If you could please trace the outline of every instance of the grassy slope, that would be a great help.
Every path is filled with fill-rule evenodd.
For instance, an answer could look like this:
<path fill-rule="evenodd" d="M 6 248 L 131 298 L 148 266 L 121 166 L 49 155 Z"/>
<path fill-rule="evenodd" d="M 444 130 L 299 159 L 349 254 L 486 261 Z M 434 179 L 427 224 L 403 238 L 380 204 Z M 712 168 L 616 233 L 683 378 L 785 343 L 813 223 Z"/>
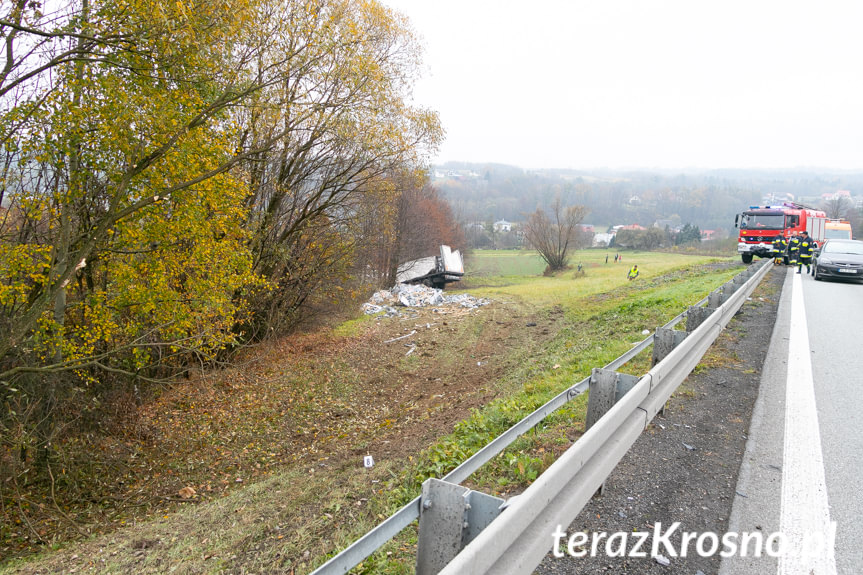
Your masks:
<path fill-rule="evenodd" d="M 514 378 L 499 382 L 506 393 L 457 426 L 455 432 L 429 448 L 409 469 L 389 483 L 393 511 L 416 495 L 424 478 L 442 476 L 502 432 L 573 383 L 589 375 L 591 369 L 610 362 L 645 337 L 643 331 L 663 324 L 742 270 L 732 259 L 643 252 L 626 252 L 624 262 L 614 264 L 614 253 L 605 264 L 605 252 L 586 250 L 573 254 L 572 262 L 582 263 L 583 275 L 572 269 L 549 277 L 537 276 L 546 265 L 537 255 L 527 252 L 475 252 L 466 264 L 467 283 L 478 285 L 468 292 L 498 301 L 525 302 L 543 309 L 564 308 L 567 323 L 541 358 L 535 358 Z M 505 498 L 520 491 L 557 458 L 581 434 L 587 400 L 584 395 L 546 419 L 535 433 L 522 437 L 465 483 L 469 487 Z M 412 573 L 416 541 L 415 530 L 409 529 L 355 570 L 359 573 Z M 649 349 L 621 370 L 639 375 L 649 369 Z M 632 264 L 639 264 L 640 277 L 631 283 L 624 279 Z M 703 265 L 720 262 L 729 264 L 722 272 Z"/>
<path fill-rule="evenodd" d="M 323 560 L 322 554 L 347 544 L 412 497 L 425 477 L 441 475 L 563 388 L 589 374 L 590 368 L 603 365 L 643 338 L 642 331 L 664 323 L 739 271 L 728 257 L 729 268 L 700 267 L 715 258 L 626 252 L 623 263 L 605 263 L 605 252 L 577 252 L 572 262 L 584 264 L 584 276 L 570 270 L 555 277 L 538 277 L 544 266 L 535 255 L 518 252 L 477 253 L 466 264 L 472 294 L 492 298 L 497 305 L 532 309 L 551 318 L 556 332 L 543 350 L 518 359 L 521 367 L 496 381 L 498 399 L 479 410 L 419 456 L 380 463 L 369 473 L 357 474 L 354 467 L 343 465 L 329 473 L 325 486 L 307 467 L 293 466 L 227 496 L 125 529 L 87 545 L 18 565 L 25 572 L 70 570 L 108 572 L 161 572 L 171 568 L 191 573 L 233 570 L 305 572 Z M 504 496 L 522 489 L 577 437 L 584 405 L 576 401 L 547 420 L 544 432 L 525 437 L 471 478 L 471 486 Z M 414 534 L 409 530 L 363 566 L 361 572 L 411 572 Z M 643 272 L 636 282 L 626 282 L 625 273 L 634 262 Z M 362 333 L 370 324 L 360 320 L 341 332 L 347 334 Z M 646 357 L 630 367 L 635 373 L 646 371 Z M 511 349 L 513 356 L 524 350 Z"/>

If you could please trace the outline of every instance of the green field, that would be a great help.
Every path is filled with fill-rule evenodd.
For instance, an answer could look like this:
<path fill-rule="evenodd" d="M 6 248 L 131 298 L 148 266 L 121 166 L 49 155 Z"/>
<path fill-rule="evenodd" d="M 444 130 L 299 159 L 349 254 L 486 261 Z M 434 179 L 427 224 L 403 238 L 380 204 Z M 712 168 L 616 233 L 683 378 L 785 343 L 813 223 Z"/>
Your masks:
<path fill-rule="evenodd" d="M 571 269 L 557 273 L 552 276 L 542 276 L 547 264 L 533 251 L 499 251 L 477 250 L 468 255 L 465 264 L 465 277 L 461 283 L 474 294 L 492 298 L 504 296 L 515 296 L 538 306 L 554 304 L 573 305 L 583 297 L 607 292 L 628 285 L 648 284 L 672 271 L 714 262 L 735 262 L 733 257 L 723 258 L 652 252 L 622 252 L 622 262 L 614 263 L 614 255 L 618 252 L 592 249 L 573 252 L 570 258 Z M 627 281 L 627 273 L 634 264 L 639 266 L 640 276 L 632 282 Z M 579 262 L 582 266 L 582 273 L 577 272 Z"/>

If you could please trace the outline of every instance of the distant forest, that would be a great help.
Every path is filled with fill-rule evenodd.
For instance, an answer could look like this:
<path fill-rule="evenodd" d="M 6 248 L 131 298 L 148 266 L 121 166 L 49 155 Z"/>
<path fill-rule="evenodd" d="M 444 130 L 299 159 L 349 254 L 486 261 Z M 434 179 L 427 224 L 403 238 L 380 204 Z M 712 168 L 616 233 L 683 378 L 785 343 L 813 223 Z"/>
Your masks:
<path fill-rule="evenodd" d="M 863 173 L 822 170 L 775 170 L 627 171 L 524 170 L 518 167 L 496 164 L 449 163 L 432 167 L 433 184 L 449 202 L 456 217 L 462 222 L 491 222 L 503 219 L 513 222 L 523 221 L 538 208 L 546 209 L 559 194 L 564 205 L 586 205 L 590 210 L 583 223 L 596 225 L 596 232 L 613 225 L 637 224 L 648 227 L 659 220 L 670 221 L 673 226 L 689 223 L 703 230 L 734 230 L 734 215 L 751 205 L 791 200 L 822 208 L 822 194 L 848 190 L 858 206 L 863 196 Z"/>

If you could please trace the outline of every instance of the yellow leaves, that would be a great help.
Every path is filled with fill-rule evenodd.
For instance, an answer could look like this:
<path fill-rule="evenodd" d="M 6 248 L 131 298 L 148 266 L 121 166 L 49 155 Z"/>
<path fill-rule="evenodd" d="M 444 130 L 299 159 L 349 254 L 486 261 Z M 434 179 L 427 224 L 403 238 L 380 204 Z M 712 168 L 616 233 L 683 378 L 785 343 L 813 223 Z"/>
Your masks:
<path fill-rule="evenodd" d="M 46 284 L 49 278 L 51 254 L 51 247 L 31 244 L 15 245 L 0 243 L 0 306 L 11 306 L 20 305 L 34 288 Z"/>
<path fill-rule="evenodd" d="M 280 144 L 288 155 L 310 149 L 320 164 L 299 166 L 298 173 L 322 174 L 338 163 L 352 164 L 357 157 L 368 158 L 369 172 L 414 160 L 413 142 L 423 141 L 403 93 L 415 47 L 404 22 L 377 2 L 337 0 L 222 0 L 121 0 L 96 3 L 87 29 L 130 39 L 103 47 L 111 58 L 57 67 L 42 110 L 15 110 L 29 125 L 14 142 L 22 166 L 36 165 L 62 182 L 71 182 L 66 189 L 41 189 L 20 193 L 20 209 L 47 247 L 1 245 L 0 254 L 0 305 L 23 305 L 50 279 L 52 255 L 51 247 L 89 264 L 69 278 L 63 341 L 44 342 L 43 348 L 66 346 L 66 354 L 79 357 L 117 348 L 130 367 L 140 368 L 164 355 L 214 351 L 233 342 L 235 328 L 250 310 L 244 294 L 273 287 L 253 272 L 249 244 L 255 233 L 268 233 L 248 223 L 250 179 L 260 164 L 250 163 L 227 172 L 219 172 L 241 150 L 259 144 L 242 140 L 251 132 L 269 134 L 290 125 L 288 136 Z M 351 273 L 351 250 L 361 232 L 359 224 L 330 222 L 331 212 L 274 249 L 289 273 L 276 272 L 272 280 L 330 284 L 319 293 L 322 301 L 356 297 L 338 284 Z M 392 182 L 374 180 L 362 169 L 336 184 L 339 193 L 373 196 L 367 204 L 379 204 L 381 238 L 390 237 L 398 214 L 392 203 L 399 191 Z M 104 230 L 91 253 L 74 254 L 73 238 L 86 238 L 94 230 Z M 151 199 L 155 202 L 116 221 L 105 220 L 106 214 L 139 206 Z M 43 324 L 34 331 L 56 337 L 60 327 Z M 230 99 L 260 81 L 245 100 Z M 340 220 L 353 209 L 353 198 L 336 217 Z M 290 182 L 301 190 L 316 183 Z M 431 123 L 420 130 L 435 131 Z"/>

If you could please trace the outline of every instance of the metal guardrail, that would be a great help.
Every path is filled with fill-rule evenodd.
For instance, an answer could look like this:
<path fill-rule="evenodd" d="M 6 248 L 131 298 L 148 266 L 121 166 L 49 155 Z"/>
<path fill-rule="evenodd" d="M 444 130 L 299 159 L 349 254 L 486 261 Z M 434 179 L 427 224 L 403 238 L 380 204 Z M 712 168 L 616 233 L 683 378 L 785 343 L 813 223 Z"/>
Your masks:
<path fill-rule="evenodd" d="M 720 303 L 713 313 L 694 330 L 647 374 L 518 497 L 508 505 L 507 509 L 446 565 L 439 575 L 472 574 L 530 574 L 552 546 L 551 534 L 558 525 L 567 526 L 571 523 L 674 391 L 698 363 L 705 352 L 772 266 L 767 259 L 759 269 L 744 283 L 731 287 L 734 293 L 729 296 L 724 288 L 718 290 Z"/>
<path fill-rule="evenodd" d="M 527 541 L 552 532 L 544 529 L 547 510 L 540 513 L 536 493 L 546 493 L 538 497 L 552 508 L 571 516 L 566 525 L 574 518 L 679 384 L 697 364 L 703 354 L 769 268 L 765 263 L 758 271 L 754 265 L 657 330 L 669 329 L 699 310 L 718 308 L 696 328 L 643 378 L 521 495 L 514 499 L 508 510 L 481 532 L 441 573 L 529 573 L 550 548 L 551 538 L 546 536 L 548 545 L 536 552 L 543 545 L 541 540 L 531 544 L 532 554 L 523 548 Z M 443 482 L 458 484 L 555 411 L 586 391 L 592 378 L 587 377 L 562 392 L 510 428 L 442 478 Z M 418 496 L 365 535 L 314 571 L 312 575 L 344 574 L 364 560 L 414 521 L 420 518 L 422 496 Z M 653 344 L 655 335 L 651 334 L 628 351 L 605 366 L 604 370 L 614 370 L 624 365 Z M 564 493 L 565 488 L 577 477 L 577 493 Z M 592 462 L 600 447 L 607 446 L 609 450 L 602 450 L 602 461 Z M 497 551 L 500 559 L 492 565 L 486 565 L 488 557 L 494 557 Z M 561 479 L 559 469 L 569 470 Z M 572 503 L 582 500 L 575 511 Z M 505 548 L 515 548 L 519 551 L 507 552 Z M 539 558 L 531 564 L 537 553 Z"/>

